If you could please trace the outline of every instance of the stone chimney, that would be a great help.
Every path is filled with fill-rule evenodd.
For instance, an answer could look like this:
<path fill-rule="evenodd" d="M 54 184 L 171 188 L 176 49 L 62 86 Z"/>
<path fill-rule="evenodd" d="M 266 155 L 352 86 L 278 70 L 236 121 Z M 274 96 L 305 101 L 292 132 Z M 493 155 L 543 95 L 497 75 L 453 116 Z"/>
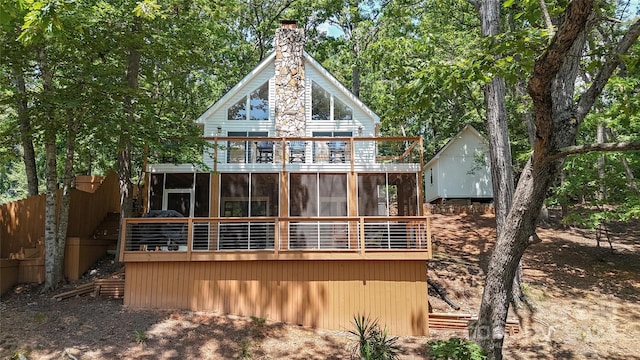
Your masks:
<path fill-rule="evenodd" d="M 305 136 L 305 79 L 303 57 L 305 38 L 304 30 L 297 27 L 297 20 L 281 20 L 281 27 L 275 31 L 275 128 L 276 136 Z"/>

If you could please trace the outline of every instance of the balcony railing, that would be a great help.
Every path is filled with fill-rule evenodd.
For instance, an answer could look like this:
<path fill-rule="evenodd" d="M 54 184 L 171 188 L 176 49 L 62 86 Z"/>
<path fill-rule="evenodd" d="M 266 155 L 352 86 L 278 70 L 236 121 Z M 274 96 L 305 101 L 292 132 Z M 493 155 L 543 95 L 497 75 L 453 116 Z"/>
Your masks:
<path fill-rule="evenodd" d="M 338 164 L 346 166 L 357 164 L 422 164 L 422 140 L 418 137 L 388 137 L 384 138 L 344 137 L 287 137 L 283 138 L 269 137 L 207 137 L 203 139 L 210 145 L 205 154 L 204 163 L 213 168 L 221 164 L 284 164 Z M 158 164 L 167 162 L 169 155 L 165 156 L 164 151 L 169 151 L 173 148 L 151 150 L 150 163 Z"/>
<path fill-rule="evenodd" d="M 170 260 L 170 254 L 183 255 L 176 256 L 174 260 L 202 260 L 208 258 L 199 255 L 207 254 L 211 255 L 249 253 L 267 254 L 269 259 L 286 258 L 287 254 L 323 252 L 362 255 L 371 253 L 417 252 L 430 254 L 430 227 L 429 218 L 425 216 L 407 216 L 403 217 L 319 217 L 310 218 L 294 217 L 285 218 L 269 217 L 234 218 L 129 218 L 124 220 L 123 233 L 124 246 L 121 254 L 122 260 L 143 258 L 134 255 L 145 254 L 144 259 L 154 259 L 153 254 L 162 254 L 163 259 Z"/>

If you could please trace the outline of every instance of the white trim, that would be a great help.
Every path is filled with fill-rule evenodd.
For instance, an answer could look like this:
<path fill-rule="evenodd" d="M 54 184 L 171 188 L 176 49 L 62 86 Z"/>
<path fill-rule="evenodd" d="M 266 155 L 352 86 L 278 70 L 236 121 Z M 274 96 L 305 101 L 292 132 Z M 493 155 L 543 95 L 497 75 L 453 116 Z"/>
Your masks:
<path fill-rule="evenodd" d="M 190 204 L 189 205 L 189 214 L 187 215 L 183 214 L 183 216 L 188 217 L 194 217 L 195 197 L 195 192 L 193 188 L 187 189 L 184 188 L 180 189 L 167 189 L 163 187 L 163 197 L 162 210 L 167 210 L 168 202 L 168 198 L 169 194 L 190 194 L 189 200 Z M 165 180 L 165 186 L 166 184 L 166 178 Z M 194 180 L 195 183 L 195 177 Z"/>

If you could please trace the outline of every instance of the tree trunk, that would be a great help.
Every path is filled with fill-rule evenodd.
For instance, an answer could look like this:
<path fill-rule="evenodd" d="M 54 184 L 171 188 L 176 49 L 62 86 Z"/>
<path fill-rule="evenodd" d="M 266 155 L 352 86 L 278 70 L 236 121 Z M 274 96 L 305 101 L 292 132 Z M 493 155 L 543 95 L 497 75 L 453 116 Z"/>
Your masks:
<path fill-rule="evenodd" d="M 640 193 L 632 170 L 628 163 L 626 157 L 621 157 L 620 161 L 625 169 L 625 173 L 627 180 L 627 182 L 630 188 L 635 194 L 639 194 Z"/>
<path fill-rule="evenodd" d="M 489 359 L 501 359 L 507 314 L 511 300 L 513 281 L 524 251 L 529 244 L 529 238 L 534 233 L 539 214 L 548 189 L 557 174 L 560 163 L 548 163 L 541 167 L 535 167 L 531 158 L 525 167 L 521 176 L 513 199 L 512 208 L 504 224 L 503 232 L 497 241 L 492 253 L 487 274 L 477 326 L 471 335 L 476 342 L 487 352 Z"/>
<path fill-rule="evenodd" d="M 528 89 L 534 104 L 537 131 L 535 149 L 524 170 L 515 191 L 511 210 L 504 225 L 504 231 L 498 236 L 490 262 L 478 320 L 473 336 L 488 354 L 489 359 L 501 359 L 505 325 L 514 274 L 518 264 L 535 230 L 535 226 L 546 194 L 553 180 L 559 173 L 563 162 L 557 155 L 561 149 L 574 144 L 578 128 L 592 107 L 610 77 L 621 62 L 621 55 L 626 53 L 640 35 L 640 19 L 631 25 L 612 53 L 607 55 L 606 60 L 589 88 L 575 101 L 574 93 L 578 67 L 590 27 L 589 19 L 593 14 L 593 0 L 575 0 L 569 3 L 562 23 L 545 52 L 537 58 L 529 83 Z"/>
<path fill-rule="evenodd" d="M 57 181 L 56 135 L 55 110 L 50 102 L 53 92 L 53 74 L 51 69 L 50 69 L 45 49 L 40 49 L 39 54 L 40 75 L 42 79 L 43 89 L 43 105 L 46 123 L 44 136 L 45 140 L 45 154 L 46 162 L 45 167 L 46 185 L 45 218 L 45 283 L 42 291 L 47 291 L 54 290 L 63 279 L 63 265 L 62 258 L 64 255 L 64 246 L 61 254 L 58 235 L 57 210 L 57 204 L 58 200 L 57 195 L 58 186 Z"/>
<path fill-rule="evenodd" d="M 510 210 L 514 186 L 513 181 L 512 159 L 511 154 L 505 103 L 505 83 L 502 77 L 494 77 L 490 83 L 485 86 L 484 92 L 489 140 L 494 203 L 496 215 L 497 235 L 502 231 L 507 214 Z M 482 30 L 483 36 L 493 36 L 499 33 L 500 3 L 496 0 L 483 0 L 481 6 Z"/>
<path fill-rule="evenodd" d="M 73 182 L 73 174 L 75 146 L 79 123 L 79 119 L 74 118 L 70 110 L 67 120 L 66 145 L 63 175 L 63 182 L 61 202 L 57 220 L 57 252 L 58 258 L 56 262 L 59 267 L 62 274 L 60 280 L 62 280 L 64 275 L 64 257 L 69 219 L 69 215 L 71 200 L 71 194 Z"/>
<path fill-rule="evenodd" d="M 134 41 L 129 50 L 126 77 L 128 93 L 124 96 L 123 103 L 127 120 L 122 124 L 119 140 L 118 169 L 120 196 L 120 225 L 122 229 L 124 223 L 123 219 L 131 217 L 133 213 L 133 185 L 131 179 L 132 174 L 131 151 L 131 136 L 130 132 L 135 121 L 135 93 L 138 89 L 138 78 L 140 69 L 141 53 L 139 48 Z M 140 20 L 135 17 L 132 32 L 132 36 L 137 37 L 140 30 Z M 116 253 L 119 255 L 123 239 L 119 236 Z"/>
<path fill-rule="evenodd" d="M 498 226 L 497 239 L 489 264 L 478 321 L 471 335 L 487 353 L 489 359 L 502 359 L 502 349 L 505 333 L 505 326 L 509 305 L 512 300 L 513 282 L 523 254 L 529 244 L 529 240 L 535 233 L 535 229 L 547 191 L 561 168 L 562 161 L 547 161 L 544 157 L 554 150 L 573 143 L 575 139 L 577 123 L 570 121 L 573 115 L 573 98 L 577 60 L 584 46 L 584 32 L 592 4 L 574 4 L 569 5 L 568 14 L 577 7 L 575 13 L 567 16 L 565 22 L 550 45 L 552 51 L 548 50 L 537 61 L 528 87 L 534 103 L 537 133 L 537 139 L 534 153 L 523 170 L 512 199 L 511 208 L 502 226 Z"/>
<path fill-rule="evenodd" d="M 18 92 L 17 106 L 17 110 L 20 126 L 20 133 L 23 152 L 23 160 L 25 168 L 25 172 L 27 177 L 28 195 L 31 196 L 38 195 L 39 191 L 39 184 L 35 156 L 31 123 L 28 111 L 28 104 L 26 94 L 26 88 L 24 76 L 24 72 L 22 64 L 15 62 L 12 69 L 14 81 Z"/>
<path fill-rule="evenodd" d="M 359 98 L 360 94 L 360 69 L 358 64 L 356 64 L 352 70 L 352 92 L 355 96 Z"/>
<path fill-rule="evenodd" d="M 511 152 L 506 111 L 505 82 L 503 78 L 495 76 L 489 84 L 485 85 L 484 91 L 487 125 L 489 136 L 489 143 L 494 204 L 496 223 L 496 233 L 498 237 L 504 230 L 504 223 L 511 208 L 514 185 Z M 500 16 L 500 3 L 496 0 L 484 0 L 480 7 L 480 12 L 482 27 L 483 36 L 493 36 L 499 34 Z M 511 288 L 513 293 L 509 298 L 515 305 L 517 300 L 529 303 L 521 289 L 522 267 L 520 263 L 515 271 L 514 282 Z"/>
<path fill-rule="evenodd" d="M 45 217 L 45 282 L 43 291 L 47 291 L 54 290 L 63 279 L 63 271 L 60 260 L 59 248 L 58 243 L 57 218 L 56 214 L 57 210 L 57 170 L 55 134 L 50 128 L 45 131 L 45 153 L 46 161 L 45 168 L 46 184 Z"/>
<path fill-rule="evenodd" d="M 628 185 L 631 190 L 636 194 L 640 193 L 632 170 L 628 163 L 627 158 L 623 155 L 620 159 L 621 163 L 624 167 Z M 616 137 L 613 133 L 610 128 L 606 128 L 606 134 L 607 141 L 611 142 L 616 141 Z"/>
<path fill-rule="evenodd" d="M 599 186 L 599 190 L 596 196 L 596 200 L 602 201 L 606 198 L 605 189 L 605 155 L 601 153 L 598 158 L 597 165 Z M 601 144 L 605 142 L 605 126 L 602 122 L 597 125 L 596 143 Z"/>

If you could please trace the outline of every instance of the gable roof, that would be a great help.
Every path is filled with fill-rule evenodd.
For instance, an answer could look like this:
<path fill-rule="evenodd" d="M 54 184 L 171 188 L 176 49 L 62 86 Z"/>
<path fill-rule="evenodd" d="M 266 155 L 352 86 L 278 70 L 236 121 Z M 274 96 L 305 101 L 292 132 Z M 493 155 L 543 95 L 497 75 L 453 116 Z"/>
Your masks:
<path fill-rule="evenodd" d="M 487 143 L 486 139 L 485 139 L 472 125 L 468 124 L 447 142 L 425 165 L 425 168 L 429 166 L 433 163 L 437 161 L 443 153 L 459 139 L 463 133 L 468 131 L 473 135 L 480 139 L 483 143 Z"/>
<path fill-rule="evenodd" d="M 224 95 L 211 106 L 201 115 L 196 119 L 196 123 L 204 123 L 207 118 L 212 114 L 221 109 L 223 105 L 231 98 L 241 91 L 245 85 L 261 73 L 266 70 L 269 65 L 275 61 L 275 51 L 268 56 L 249 73 Z M 373 119 L 374 123 L 379 123 L 381 118 L 376 114 L 347 88 L 310 55 L 305 50 L 303 53 L 305 66 L 310 65 L 330 83 L 338 89 L 344 97 L 348 98 L 359 107 L 368 115 Z"/>

